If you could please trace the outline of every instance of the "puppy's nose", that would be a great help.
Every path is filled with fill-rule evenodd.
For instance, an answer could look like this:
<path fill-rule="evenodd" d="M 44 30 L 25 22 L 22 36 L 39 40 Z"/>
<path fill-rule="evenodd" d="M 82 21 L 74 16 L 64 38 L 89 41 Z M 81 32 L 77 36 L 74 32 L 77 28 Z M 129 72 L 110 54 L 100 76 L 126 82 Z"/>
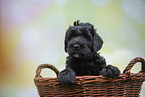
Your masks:
<path fill-rule="evenodd" d="M 80 45 L 76 44 L 72 47 L 75 49 L 80 49 Z"/>

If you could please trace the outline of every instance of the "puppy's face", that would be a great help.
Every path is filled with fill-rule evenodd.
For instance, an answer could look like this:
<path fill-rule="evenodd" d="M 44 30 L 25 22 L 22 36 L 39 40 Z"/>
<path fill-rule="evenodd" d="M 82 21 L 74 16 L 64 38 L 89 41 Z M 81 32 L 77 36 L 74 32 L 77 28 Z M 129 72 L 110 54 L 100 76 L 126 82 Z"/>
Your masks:
<path fill-rule="evenodd" d="M 72 27 L 69 31 L 67 35 L 68 41 L 67 48 L 68 46 L 67 50 L 69 55 L 74 58 L 87 58 L 91 56 L 92 56 L 93 52 L 92 54 L 92 44 L 93 46 L 92 42 L 93 40 L 91 39 L 93 39 L 91 34 L 89 30 L 85 27 L 73 26 L 75 27 Z"/>
<path fill-rule="evenodd" d="M 69 56 L 73 57 L 71 58 L 84 59 L 88 59 L 93 57 L 93 53 L 95 52 L 96 53 L 102 46 L 103 42 L 99 36 L 100 35 L 96 34 L 95 30 L 94 30 L 92 25 L 87 23 L 86 24 L 82 23 L 83 24 L 76 25 L 72 27 L 69 28 L 66 33 L 65 40 L 65 51 L 68 52 Z"/>

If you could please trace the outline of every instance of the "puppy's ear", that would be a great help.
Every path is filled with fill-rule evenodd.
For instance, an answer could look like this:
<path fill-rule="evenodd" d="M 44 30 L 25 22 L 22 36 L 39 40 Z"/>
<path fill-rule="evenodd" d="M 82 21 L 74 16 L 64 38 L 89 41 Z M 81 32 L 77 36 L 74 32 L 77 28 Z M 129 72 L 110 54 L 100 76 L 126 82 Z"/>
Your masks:
<path fill-rule="evenodd" d="M 94 36 L 93 45 L 93 49 L 94 53 L 96 53 L 101 49 L 103 44 L 103 40 L 101 38 L 96 32 L 94 29 Z"/>

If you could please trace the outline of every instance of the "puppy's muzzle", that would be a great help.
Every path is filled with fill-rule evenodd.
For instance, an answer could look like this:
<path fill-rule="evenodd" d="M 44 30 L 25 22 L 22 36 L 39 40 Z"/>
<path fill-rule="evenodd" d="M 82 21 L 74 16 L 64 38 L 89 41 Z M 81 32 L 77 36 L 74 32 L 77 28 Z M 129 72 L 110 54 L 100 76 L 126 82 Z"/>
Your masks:
<path fill-rule="evenodd" d="M 75 50 L 79 50 L 80 49 L 80 45 L 76 44 L 74 45 L 73 46 L 74 51 Z"/>

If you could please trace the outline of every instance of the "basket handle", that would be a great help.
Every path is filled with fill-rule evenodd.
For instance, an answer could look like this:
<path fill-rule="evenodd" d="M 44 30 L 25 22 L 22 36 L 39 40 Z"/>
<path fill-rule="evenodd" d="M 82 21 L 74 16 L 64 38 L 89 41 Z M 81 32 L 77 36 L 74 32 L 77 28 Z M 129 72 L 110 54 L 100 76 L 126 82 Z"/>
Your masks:
<path fill-rule="evenodd" d="M 36 74 L 35 78 L 38 77 L 42 77 L 40 74 L 42 69 L 45 68 L 49 68 L 55 72 L 58 77 L 59 71 L 56 67 L 52 66 L 54 65 L 46 64 L 42 64 L 38 66 L 36 72 Z"/>
<path fill-rule="evenodd" d="M 137 62 L 141 62 L 142 63 L 141 66 L 141 71 L 140 69 L 139 73 L 145 73 L 145 59 L 140 57 L 135 57 L 137 58 L 132 59 L 128 65 L 123 72 L 123 74 L 130 74 L 131 70 L 131 69 Z"/>

